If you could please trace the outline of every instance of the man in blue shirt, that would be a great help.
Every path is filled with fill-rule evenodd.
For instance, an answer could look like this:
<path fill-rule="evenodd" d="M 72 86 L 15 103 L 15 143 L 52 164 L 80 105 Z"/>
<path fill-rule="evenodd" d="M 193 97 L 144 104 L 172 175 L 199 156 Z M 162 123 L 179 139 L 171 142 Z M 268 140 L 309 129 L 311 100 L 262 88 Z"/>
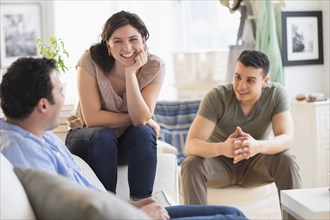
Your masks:
<path fill-rule="evenodd" d="M 21 166 L 42 169 L 53 173 L 57 173 L 66 177 L 77 183 L 87 187 L 93 187 L 82 175 L 71 154 L 62 142 L 51 130 L 58 126 L 59 113 L 64 101 L 64 96 L 62 92 L 62 86 L 58 76 L 55 70 L 55 60 L 43 58 L 33 58 L 23 57 L 14 62 L 8 69 L 2 80 L 0 87 L 0 99 L 1 107 L 5 115 L 5 119 L 0 119 L 0 131 L 1 135 L 0 150 L 14 166 Z M 147 198 L 137 201 L 129 201 L 129 203 L 139 208 L 151 217 L 155 219 L 162 219 L 188 217 L 184 219 L 246 219 L 243 213 L 233 207 L 219 206 L 172 206 L 164 208 L 154 198 Z"/>

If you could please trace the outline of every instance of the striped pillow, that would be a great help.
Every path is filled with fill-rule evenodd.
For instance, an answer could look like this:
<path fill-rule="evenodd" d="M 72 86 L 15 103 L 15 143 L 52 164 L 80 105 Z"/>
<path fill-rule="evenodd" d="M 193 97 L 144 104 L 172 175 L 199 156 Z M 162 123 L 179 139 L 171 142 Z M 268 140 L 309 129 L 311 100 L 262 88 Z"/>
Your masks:
<path fill-rule="evenodd" d="M 160 135 L 159 139 L 168 143 L 172 145 L 177 148 L 178 152 L 178 164 L 181 165 L 185 157 L 184 152 L 184 146 L 185 142 L 190 126 L 194 119 L 198 110 L 201 100 L 197 99 L 190 99 L 186 100 L 166 101 L 158 101 L 155 109 L 153 119 L 159 124 L 161 128 Z"/>

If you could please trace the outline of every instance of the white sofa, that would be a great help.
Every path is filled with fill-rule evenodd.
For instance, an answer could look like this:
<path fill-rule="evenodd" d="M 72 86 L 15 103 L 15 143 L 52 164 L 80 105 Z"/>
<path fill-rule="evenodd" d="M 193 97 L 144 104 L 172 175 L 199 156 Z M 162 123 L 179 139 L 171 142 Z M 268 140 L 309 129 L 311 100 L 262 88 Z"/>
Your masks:
<path fill-rule="evenodd" d="M 282 215 L 280 205 L 277 188 L 274 183 L 267 184 L 250 188 L 245 188 L 235 185 L 223 188 L 217 188 L 207 187 L 207 199 L 208 205 L 226 205 L 235 207 L 241 210 L 249 219 L 276 220 L 282 219 Z M 183 196 L 184 197 L 182 188 L 183 186 L 180 179 L 180 199 L 179 197 L 180 204 L 184 204 L 183 200 Z"/>
<path fill-rule="evenodd" d="M 36 216 L 26 193 L 15 173 L 12 164 L 0 153 L 1 170 L 0 175 L 1 182 L 0 189 L 1 190 L 0 195 L 0 219 L 36 219 Z M 175 203 L 178 203 L 179 199 L 177 160 L 175 155 L 166 153 L 167 152 L 171 152 L 171 148 L 166 148 L 166 144 L 162 143 L 165 147 L 160 147 L 157 159 L 158 159 L 155 184 L 154 187 L 154 193 L 161 190 L 165 192 L 173 199 Z M 123 166 L 119 168 L 117 190 L 117 196 L 121 198 L 128 199 L 127 168 L 128 167 Z M 104 191 L 104 187 L 100 182 L 92 170 L 83 160 L 78 157 L 74 157 L 77 163 L 83 171 L 84 176 L 91 180 L 95 186 Z M 125 213 L 125 210 L 121 210 L 121 213 Z"/>
<path fill-rule="evenodd" d="M 233 206 L 239 209 L 250 219 L 268 219 L 273 220 L 278 219 L 282 219 L 282 217 L 279 200 L 277 188 L 275 184 L 276 183 L 272 183 L 250 188 L 244 188 L 236 185 L 228 187 L 222 188 L 208 188 L 208 205 L 216 205 L 223 204 Z"/>

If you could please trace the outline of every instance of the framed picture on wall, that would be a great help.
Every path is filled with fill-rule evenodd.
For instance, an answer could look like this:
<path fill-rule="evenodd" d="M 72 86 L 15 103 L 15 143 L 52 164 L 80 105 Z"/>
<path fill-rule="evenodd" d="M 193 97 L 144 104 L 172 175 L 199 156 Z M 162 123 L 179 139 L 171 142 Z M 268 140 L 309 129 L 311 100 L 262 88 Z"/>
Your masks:
<path fill-rule="evenodd" d="M 323 48 L 322 15 L 322 11 L 283 11 L 281 15 L 282 23 L 282 40 L 283 46 L 282 50 L 283 66 L 303 65 L 323 64 Z"/>
<path fill-rule="evenodd" d="M 38 54 L 36 42 L 36 38 L 41 38 L 42 29 L 41 16 L 41 7 L 40 3 L 36 2 L 19 2 L 13 3 L 7 2 L 5 3 L 1 2 L 1 12 L 0 16 L 1 26 L 1 59 L 0 64 L 3 69 L 7 68 L 10 64 L 18 58 L 22 56 L 37 56 Z"/>

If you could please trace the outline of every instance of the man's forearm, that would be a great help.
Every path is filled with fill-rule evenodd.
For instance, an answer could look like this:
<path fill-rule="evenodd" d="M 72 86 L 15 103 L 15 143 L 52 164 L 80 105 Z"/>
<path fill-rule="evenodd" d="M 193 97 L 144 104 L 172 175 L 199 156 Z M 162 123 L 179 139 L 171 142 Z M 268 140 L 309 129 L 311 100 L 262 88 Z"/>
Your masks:
<path fill-rule="evenodd" d="M 185 154 L 188 156 L 199 156 L 205 158 L 209 158 L 219 156 L 223 154 L 221 151 L 221 145 L 224 143 L 212 143 L 205 141 L 197 139 L 192 139 L 188 141 L 186 141 L 185 148 Z"/>
<path fill-rule="evenodd" d="M 281 134 L 283 135 L 279 135 L 271 139 L 267 140 L 260 140 L 259 143 L 259 148 L 257 151 L 264 154 L 275 154 L 288 150 L 292 147 L 293 143 L 293 138 L 290 136 L 286 134 Z"/>

